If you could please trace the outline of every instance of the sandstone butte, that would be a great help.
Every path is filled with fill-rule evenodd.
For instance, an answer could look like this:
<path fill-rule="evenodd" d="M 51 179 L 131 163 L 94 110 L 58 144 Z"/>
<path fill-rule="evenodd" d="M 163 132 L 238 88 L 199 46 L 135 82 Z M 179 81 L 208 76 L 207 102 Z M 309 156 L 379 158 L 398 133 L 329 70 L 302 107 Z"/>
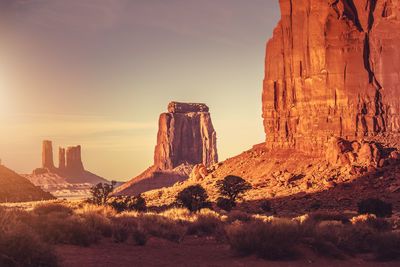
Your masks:
<path fill-rule="evenodd" d="M 117 188 L 115 194 L 120 195 L 133 195 L 159 188 L 167 187 L 179 182 L 187 180 L 194 166 L 200 164 L 208 168 L 218 162 L 217 144 L 216 135 L 211 119 L 208 106 L 204 104 L 171 102 L 168 106 L 168 112 L 161 114 L 159 118 L 159 126 L 157 138 L 157 143 L 154 154 L 154 164 L 143 173 Z"/>
<path fill-rule="evenodd" d="M 55 167 L 53 159 L 53 148 L 52 141 L 46 140 L 42 144 L 42 167 L 35 169 L 31 175 L 25 175 L 28 179 L 32 181 L 36 184 L 42 186 L 44 181 L 40 181 L 40 178 L 44 178 L 47 174 L 53 174 L 57 179 L 64 178 L 65 182 L 74 184 L 81 183 L 87 183 L 94 184 L 102 182 L 107 182 L 107 180 L 101 177 L 90 172 L 85 170 L 82 160 L 81 153 L 81 145 L 67 147 L 66 149 L 61 147 L 59 149 L 59 162 L 58 167 Z"/>
<path fill-rule="evenodd" d="M 239 155 L 220 163 L 213 169 L 194 168 L 190 179 L 166 189 L 149 191 L 145 194 L 149 204 L 159 205 L 173 203 L 176 193 L 191 184 L 200 183 L 207 189 L 212 199 L 218 197 L 215 187 L 215 181 L 231 174 L 239 175 L 251 182 L 254 187 L 245 197 L 247 208 L 257 206 L 251 204 L 264 199 L 270 199 L 277 210 L 302 211 L 316 208 L 339 209 L 353 209 L 361 198 L 378 197 L 392 202 L 395 208 L 400 208 L 400 168 L 399 164 L 400 96 L 400 0 L 280 0 L 281 18 L 266 46 L 265 71 L 262 98 L 262 113 L 267 141 Z"/>

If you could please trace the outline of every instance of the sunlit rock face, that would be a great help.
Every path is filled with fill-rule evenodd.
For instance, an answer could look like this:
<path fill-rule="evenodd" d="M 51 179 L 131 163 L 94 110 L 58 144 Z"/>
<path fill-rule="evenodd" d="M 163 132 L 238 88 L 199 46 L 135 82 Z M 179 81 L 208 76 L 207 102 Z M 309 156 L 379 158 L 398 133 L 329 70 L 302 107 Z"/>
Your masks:
<path fill-rule="evenodd" d="M 152 190 L 171 186 L 177 183 L 182 182 L 188 179 L 195 165 L 202 165 L 207 171 L 207 168 L 218 162 L 216 132 L 213 126 L 208 106 L 204 104 L 171 102 L 168 106 L 168 112 L 161 114 L 159 120 L 159 127 L 154 155 L 154 165 L 150 167 L 141 174 L 135 177 L 118 188 L 114 192 L 115 195 L 135 195 Z"/>
<path fill-rule="evenodd" d="M 161 170 L 170 170 L 184 163 L 191 164 L 197 164 L 201 163 L 208 167 L 217 162 L 218 158 L 216 142 L 216 132 L 214 129 L 208 107 L 204 104 L 183 103 L 171 102 L 168 106 L 168 112 L 160 114 L 159 123 L 159 129 L 157 139 L 157 143 L 154 156 L 154 165 Z"/>
<path fill-rule="evenodd" d="M 263 115 L 267 144 L 269 148 L 280 147 L 296 148 L 309 151 L 320 151 L 331 136 L 339 136 L 347 139 L 399 132 L 400 86 L 400 22 L 400 0 L 280 0 L 282 17 L 274 31 L 273 38 L 267 43 L 263 97 Z"/>

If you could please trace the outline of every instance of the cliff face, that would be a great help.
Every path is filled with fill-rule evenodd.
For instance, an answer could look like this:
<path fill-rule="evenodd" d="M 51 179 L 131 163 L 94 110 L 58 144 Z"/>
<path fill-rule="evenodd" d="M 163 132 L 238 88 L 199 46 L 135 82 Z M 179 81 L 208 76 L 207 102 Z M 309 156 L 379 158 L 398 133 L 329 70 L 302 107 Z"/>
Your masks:
<path fill-rule="evenodd" d="M 400 40 L 400 0 L 390 0 L 280 0 L 282 17 L 267 47 L 263 96 L 263 116 L 268 148 L 283 147 L 319 151 L 331 136 L 339 136 L 348 139 L 399 132 L 400 128 L 400 51 L 398 47 Z"/>
<path fill-rule="evenodd" d="M 212 124 L 209 108 L 204 104 L 194 104 L 173 102 L 168 105 L 168 113 L 161 114 L 159 120 L 159 128 L 154 156 L 154 165 L 161 170 L 170 170 L 184 163 L 193 164 L 197 164 L 201 163 L 206 166 L 210 166 L 218 161 L 216 142 L 216 133 Z"/>

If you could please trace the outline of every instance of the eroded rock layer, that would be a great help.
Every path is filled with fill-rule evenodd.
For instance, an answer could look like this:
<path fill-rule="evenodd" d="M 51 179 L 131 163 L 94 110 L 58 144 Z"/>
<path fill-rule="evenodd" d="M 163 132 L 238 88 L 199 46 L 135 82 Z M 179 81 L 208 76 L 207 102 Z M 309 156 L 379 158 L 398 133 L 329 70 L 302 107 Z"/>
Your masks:
<path fill-rule="evenodd" d="M 184 163 L 191 164 L 197 164 L 201 163 L 206 166 L 210 166 L 218 161 L 216 141 L 216 132 L 214 129 L 208 107 L 204 104 L 198 104 L 171 102 L 168 106 L 168 113 L 161 113 L 159 120 L 159 128 L 156 146 L 154 156 L 154 165 L 161 170 L 171 170 Z"/>
<path fill-rule="evenodd" d="M 263 116 L 268 148 L 281 147 L 320 151 L 331 136 L 338 136 L 348 139 L 389 134 L 400 130 L 399 112 L 400 106 L 400 51 L 398 47 L 400 40 L 400 2 L 396 0 L 280 0 L 282 17 L 267 46 L 263 100 Z"/>

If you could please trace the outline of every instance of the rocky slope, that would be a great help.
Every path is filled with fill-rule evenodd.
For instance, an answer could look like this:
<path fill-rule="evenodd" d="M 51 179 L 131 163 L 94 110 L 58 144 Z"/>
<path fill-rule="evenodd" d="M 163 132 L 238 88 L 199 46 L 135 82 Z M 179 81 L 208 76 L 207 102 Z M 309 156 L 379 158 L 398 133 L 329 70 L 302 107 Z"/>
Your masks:
<path fill-rule="evenodd" d="M 55 198 L 49 193 L 44 191 L 30 182 L 30 181 L 11 170 L 0 164 L 0 202 L 23 202 L 32 201 L 49 200 Z"/>
<path fill-rule="evenodd" d="M 241 176 L 254 186 L 245 196 L 247 210 L 255 208 L 260 200 L 269 199 L 278 212 L 302 212 L 314 209 L 355 209 L 358 201 L 370 197 L 376 197 L 392 202 L 396 210 L 400 208 L 400 164 L 399 160 L 400 138 L 400 50 L 397 45 L 400 41 L 400 2 L 396 0 L 313 0 L 309 1 L 295 0 L 279 0 L 282 16 L 266 49 L 265 75 L 262 99 L 266 142 L 210 168 L 199 167 L 194 169 L 190 179 L 163 190 L 154 190 L 144 194 L 151 205 L 167 205 L 173 202 L 177 193 L 189 185 L 198 183 L 206 188 L 213 201 L 218 197 L 214 182 L 231 174 Z"/>
<path fill-rule="evenodd" d="M 302 1 L 298 0 L 280 0 L 282 17 L 274 31 L 273 38 L 268 42 L 266 55 L 263 97 L 263 115 L 268 147 L 298 148 L 309 151 L 322 152 L 326 141 L 332 136 L 338 136 L 346 138 L 359 138 L 392 133 L 400 130 L 399 118 L 400 112 L 400 52 L 398 45 L 400 38 L 400 3 L 396 0 L 337 0 L 333 1 L 323 0 Z"/>
<path fill-rule="evenodd" d="M 171 102 L 168 106 L 168 112 L 161 114 L 159 120 L 159 127 L 154 155 L 154 165 L 138 176 L 116 189 L 116 194 L 121 195 L 135 195 L 149 190 L 171 186 L 176 183 L 188 179 L 190 173 L 195 164 L 200 164 L 209 167 L 217 162 L 218 158 L 216 140 L 216 133 L 214 129 L 208 107 L 204 104 Z"/>

